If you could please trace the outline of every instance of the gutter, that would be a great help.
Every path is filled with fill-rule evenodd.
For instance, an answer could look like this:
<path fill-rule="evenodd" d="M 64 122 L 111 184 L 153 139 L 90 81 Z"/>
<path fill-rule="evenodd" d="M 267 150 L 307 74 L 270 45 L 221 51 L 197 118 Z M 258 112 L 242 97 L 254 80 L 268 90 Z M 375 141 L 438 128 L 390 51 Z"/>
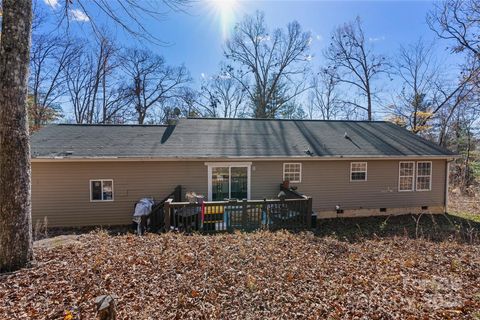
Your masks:
<path fill-rule="evenodd" d="M 234 157 L 210 157 L 206 156 L 196 157 L 115 157 L 87 157 L 65 156 L 41 157 L 32 157 L 30 161 L 35 162 L 107 162 L 112 161 L 116 162 L 149 161 L 203 161 L 207 160 L 212 161 L 282 161 L 291 161 L 295 160 L 300 161 L 313 161 L 352 160 L 407 160 L 446 160 L 450 162 L 461 157 L 458 155 L 427 155 L 423 156 L 419 155 L 407 155 L 405 156 L 322 156 L 313 157 L 309 156 L 299 156 L 287 157 L 271 156 L 249 157 L 236 156 Z"/>

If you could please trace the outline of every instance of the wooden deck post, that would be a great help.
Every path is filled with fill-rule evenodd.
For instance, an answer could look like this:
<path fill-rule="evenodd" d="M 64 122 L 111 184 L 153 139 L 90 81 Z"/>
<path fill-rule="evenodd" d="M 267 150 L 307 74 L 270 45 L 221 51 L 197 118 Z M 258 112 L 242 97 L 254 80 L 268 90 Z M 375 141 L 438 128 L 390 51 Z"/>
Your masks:
<path fill-rule="evenodd" d="M 173 200 L 174 199 L 167 199 L 169 200 L 165 201 L 164 208 L 164 225 L 165 231 L 169 231 L 170 229 L 170 223 L 171 219 L 170 212 L 170 205 Z"/>
<path fill-rule="evenodd" d="M 248 215 L 247 208 L 247 200 L 245 199 L 243 199 L 242 204 L 242 228 L 246 229 L 247 219 L 247 213 Z"/>
<path fill-rule="evenodd" d="M 307 200 L 307 213 L 306 211 L 307 224 L 306 224 L 308 229 L 312 228 L 311 227 L 311 221 L 312 217 L 313 205 L 312 197 L 308 197 Z"/>
<path fill-rule="evenodd" d="M 269 214 L 267 211 L 267 202 L 266 198 L 263 199 L 262 208 L 262 218 L 261 216 L 262 222 L 266 223 L 262 226 L 262 227 L 267 230 L 269 229 Z M 265 220 L 263 220 L 263 217 L 265 217 Z"/>

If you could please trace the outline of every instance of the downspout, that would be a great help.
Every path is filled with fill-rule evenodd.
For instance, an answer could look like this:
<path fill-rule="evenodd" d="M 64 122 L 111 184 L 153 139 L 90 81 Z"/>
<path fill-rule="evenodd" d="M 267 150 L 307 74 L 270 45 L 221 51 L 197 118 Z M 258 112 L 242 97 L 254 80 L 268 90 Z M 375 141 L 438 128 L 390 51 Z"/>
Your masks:
<path fill-rule="evenodd" d="M 453 158 L 446 161 L 445 176 L 445 187 L 444 206 L 444 213 L 447 213 L 448 204 L 449 200 L 449 183 L 450 163 L 454 161 L 454 159 Z"/>

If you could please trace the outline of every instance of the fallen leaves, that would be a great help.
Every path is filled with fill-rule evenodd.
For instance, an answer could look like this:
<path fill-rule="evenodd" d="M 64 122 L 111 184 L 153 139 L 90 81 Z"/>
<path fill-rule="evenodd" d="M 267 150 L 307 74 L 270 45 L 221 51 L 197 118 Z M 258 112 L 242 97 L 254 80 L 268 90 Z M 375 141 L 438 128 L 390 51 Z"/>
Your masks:
<path fill-rule="evenodd" d="M 283 232 L 271 233 L 267 232 L 226 234 L 213 236 L 168 234 L 137 237 L 130 235 L 111 236 L 102 231 L 79 236 L 74 242 L 51 247 L 36 246 L 36 266 L 10 275 L 0 276 L 0 319 L 93 319 L 95 315 L 94 297 L 106 294 L 117 294 L 117 310 L 119 319 L 308 319 L 331 318 L 413 319 L 434 318 L 440 319 L 475 318 L 480 310 L 480 247 L 452 242 L 433 242 L 403 238 L 346 243 L 330 238 L 317 237 L 310 233 L 294 234 Z"/>

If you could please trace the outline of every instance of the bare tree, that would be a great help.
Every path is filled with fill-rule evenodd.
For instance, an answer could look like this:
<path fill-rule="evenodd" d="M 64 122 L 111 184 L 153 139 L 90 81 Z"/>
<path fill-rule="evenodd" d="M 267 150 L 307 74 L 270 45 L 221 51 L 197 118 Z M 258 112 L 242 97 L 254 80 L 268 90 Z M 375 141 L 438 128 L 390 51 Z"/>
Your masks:
<path fill-rule="evenodd" d="M 199 91 L 195 90 L 190 87 L 186 87 L 181 90 L 180 98 L 174 100 L 169 114 L 170 114 L 176 117 L 179 116 L 171 112 L 177 108 L 181 111 L 181 115 L 188 117 L 201 117 L 203 114 L 201 107 L 198 102 L 202 98 L 199 98 Z M 165 120 L 168 121 L 168 119 Z"/>
<path fill-rule="evenodd" d="M 480 39 L 478 36 L 480 32 L 480 6 L 476 0 L 448 0 L 442 2 L 436 3 L 434 9 L 427 15 L 427 21 L 431 29 L 436 33 L 439 38 L 451 41 L 452 45 L 450 48 L 453 53 L 465 53 L 465 62 L 462 66 L 461 83 L 469 82 L 474 86 L 473 91 L 480 91 Z"/>
<path fill-rule="evenodd" d="M 438 37 L 449 41 L 451 52 L 465 56 L 465 61 L 461 66 L 461 72 L 455 89 L 450 92 L 442 92 L 445 102 L 438 107 L 437 118 L 439 128 L 438 137 L 438 144 L 457 150 L 456 151 L 464 157 L 455 161 L 453 182 L 459 180 L 462 191 L 466 191 L 466 187 L 472 182 L 470 173 L 472 169 L 470 165 L 471 161 L 472 151 L 478 142 L 473 137 L 473 127 L 478 124 L 478 105 L 480 90 L 480 40 L 478 36 L 480 32 L 480 7 L 477 0 L 448 0 L 436 3 L 434 9 L 427 15 L 427 21 L 431 29 L 436 33 Z"/>
<path fill-rule="evenodd" d="M 339 115 L 344 105 L 339 88 L 340 81 L 335 69 L 331 68 L 321 68 L 320 72 L 315 75 L 312 80 L 312 89 L 309 98 L 309 113 L 310 119 L 313 119 L 315 113 L 319 112 L 322 119 L 327 120 L 336 119 Z"/>
<path fill-rule="evenodd" d="M 246 91 L 239 83 L 228 74 L 224 73 L 220 73 L 211 77 L 202 84 L 200 97 L 197 102 L 201 107 L 205 115 L 211 117 L 215 117 L 234 118 L 243 116 L 245 110 Z"/>
<path fill-rule="evenodd" d="M 452 170 L 452 177 L 451 182 L 454 186 L 458 186 L 462 192 L 469 194 L 469 186 L 474 184 L 475 176 L 471 165 L 476 159 L 475 151 L 478 145 L 478 120 L 480 116 L 480 108 L 478 105 L 478 96 L 462 100 L 462 105 L 454 111 L 447 109 L 443 110 L 439 113 L 437 118 L 440 126 L 439 140 L 439 144 L 448 148 L 463 156 L 455 160 Z M 476 99 L 476 101 L 467 101 L 471 99 Z"/>
<path fill-rule="evenodd" d="M 286 30 L 276 29 L 270 34 L 265 23 L 264 13 L 258 12 L 252 16 L 246 16 L 243 21 L 236 25 L 232 38 L 226 42 L 225 57 L 232 63 L 226 71 L 231 77 L 239 82 L 247 94 L 255 117 L 260 118 L 274 118 L 282 107 L 286 105 L 293 99 L 306 90 L 305 79 L 307 64 L 310 59 L 308 52 L 311 40 L 310 33 L 302 31 L 300 24 L 296 22 L 289 23 Z"/>
<path fill-rule="evenodd" d="M 86 41 L 82 42 L 77 39 L 76 41 L 81 43 L 82 49 L 77 51 L 71 62 L 64 70 L 68 95 L 73 108 L 76 123 L 110 123 L 121 122 L 125 121 L 123 113 L 127 107 L 124 94 L 120 87 L 120 80 L 123 76 L 119 74 L 120 69 L 117 55 L 118 49 L 113 45 L 114 41 L 104 34 L 101 38 L 96 38 L 93 46 L 89 46 Z"/>
<path fill-rule="evenodd" d="M 26 266 L 33 259 L 31 221 L 31 204 L 30 185 L 31 181 L 30 164 L 29 130 L 27 119 L 27 88 L 32 16 L 32 2 L 28 0 L 2 0 L 2 26 L 0 48 L 0 272 L 12 271 Z"/>
<path fill-rule="evenodd" d="M 459 76 L 458 83 L 452 90 L 448 91 L 442 90 L 443 100 L 436 109 L 441 116 L 440 121 L 439 143 L 445 146 L 447 133 L 450 130 L 446 127 L 455 118 L 455 114 L 462 113 L 463 115 L 467 111 L 475 112 L 478 102 L 478 98 L 480 91 L 480 40 L 478 37 L 480 30 L 480 7 L 477 1 L 471 0 L 449 0 L 436 3 L 434 9 L 427 15 L 427 21 L 430 27 L 437 35 L 441 39 L 449 40 L 452 44 L 450 48 L 452 53 L 465 54 L 465 61 L 461 67 L 462 70 Z M 458 108 L 466 109 L 461 111 L 457 111 Z"/>
<path fill-rule="evenodd" d="M 82 50 L 82 53 L 78 55 L 76 60 L 65 69 L 69 99 L 72 105 L 76 123 L 80 124 L 93 122 L 92 97 L 93 88 L 92 88 L 94 73 L 93 71 L 94 65 L 93 57 Z"/>
<path fill-rule="evenodd" d="M 480 39 L 478 36 L 480 32 L 480 6 L 476 0 L 449 0 L 435 3 L 435 8 L 431 11 L 427 17 L 427 21 L 430 27 L 440 38 L 448 40 L 453 40 L 454 44 L 451 48 L 452 52 L 457 53 L 466 51 L 475 56 L 477 60 L 480 59 Z"/>
<path fill-rule="evenodd" d="M 469 127 L 473 127 L 478 120 L 478 115 L 480 115 L 480 105 L 478 105 L 478 95 L 474 94 L 468 94 L 464 97 L 456 97 L 442 109 L 436 114 L 436 124 L 438 128 L 437 139 L 439 145 L 452 148 L 458 150 L 453 133 L 458 131 L 456 127 L 460 124 L 470 122 Z"/>
<path fill-rule="evenodd" d="M 78 47 L 66 37 L 44 35 L 35 35 L 32 40 L 32 46 L 30 58 L 30 68 L 29 91 L 30 96 L 29 113 L 31 125 L 31 130 L 35 130 L 49 121 L 54 120 L 62 113 L 58 103 L 59 98 L 66 93 L 66 79 L 64 71 L 67 66 L 71 64 L 73 59 L 77 53 Z"/>
<path fill-rule="evenodd" d="M 32 250 L 31 221 L 31 193 L 29 133 L 27 118 L 27 88 L 31 30 L 32 26 L 32 0 L 2 0 L 2 26 L 0 48 L 0 199 L 0 272 L 18 269 L 28 264 L 33 257 Z M 155 14 L 159 12 L 153 7 L 147 7 L 144 1 L 128 0 L 105 1 L 94 0 L 93 3 L 97 5 L 97 11 L 104 13 L 107 18 L 119 25 L 131 34 L 135 34 L 135 29 L 140 30 L 136 35 L 151 34 L 145 28 L 141 18 L 142 14 Z M 162 0 L 165 5 L 176 8 L 187 0 Z M 71 16 L 70 6 L 74 4 L 81 5 L 82 0 L 76 1 L 65 1 L 65 11 Z M 113 2 L 124 9 L 122 11 L 108 7 Z M 134 24 L 128 23 L 129 19 L 134 19 Z"/>
<path fill-rule="evenodd" d="M 439 128 L 437 139 L 438 139 L 438 144 L 448 148 L 448 136 L 450 129 L 451 131 L 450 125 L 457 123 L 455 119 L 458 114 L 462 114 L 462 119 L 467 119 L 469 113 L 477 115 L 479 110 L 478 99 L 479 99 L 478 92 L 478 87 L 476 83 L 472 82 L 467 78 L 462 77 L 456 85 L 455 83 L 455 89 L 450 91 L 440 90 L 442 101 L 433 110 L 431 117 L 435 116 L 437 121 L 437 125 Z"/>
<path fill-rule="evenodd" d="M 423 40 L 421 39 L 414 44 L 407 47 L 400 47 L 399 54 L 395 69 L 397 74 L 402 82 L 402 87 L 394 103 L 390 108 L 393 115 L 393 119 L 397 124 L 401 124 L 413 132 L 418 133 L 426 134 L 428 130 L 435 126 L 435 118 L 440 115 L 444 118 L 438 120 L 449 122 L 449 118 L 453 116 L 457 107 L 461 106 L 463 101 L 472 93 L 472 86 L 469 85 L 471 79 L 462 77 L 458 80 L 449 80 L 442 76 L 440 67 L 433 57 L 432 45 L 425 45 Z M 439 136 L 441 142 L 444 131 L 440 129 Z"/>
<path fill-rule="evenodd" d="M 191 0 L 165 0 L 155 1 L 133 0 L 113 0 L 109 1 L 101 0 L 60 0 L 54 2 L 53 9 L 58 9 L 56 12 L 61 23 L 64 22 L 69 26 L 70 20 L 78 20 L 89 21 L 93 30 L 101 38 L 105 29 L 97 24 L 97 20 L 108 20 L 118 26 L 128 34 L 137 38 L 161 45 L 166 43 L 160 39 L 157 35 L 149 30 L 146 26 L 145 19 L 153 19 L 159 21 L 163 20 L 170 11 L 182 11 L 190 5 Z"/>
<path fill-rule="evenodd" d="M 181 98 L 186 85 L 191 81 L 188 71 L 183 65 L 178 67 L 172 67 L 167 65 L 163 57 L 154 54 L 148 51 L 137 49 L 127 49 L 122 55 L 122 67 L 126 75 L 127 81 L 124 86 L 123 90 L 127 99 L 129 104 L 133 107 L 136 113 L 138 123 L 143 124 L 150 110 L 155 107 L 159 107 L 166 104 L 168 100 Z"/>
<path fill-rule="evenodd" d="M 118 48 L 114 45 L 115 41 L 108 36 L 104 31 L 97 40 L 97 48 L 92 82 L 93 92 L 92 102 L 93 104 L 92 109 L 94 113 L 94 122 L 101 123 L 114 123 L 124 121 L 123 113 L 128 105 L 125 102 L 124 92 L 119 88 L 120 79 L 123 75 L 119 74 L 120 68 L 120 64 L 118 54 Z"/>
<path fill-rule="evenodd" d="M 390 108 L 396 122 L 400 122 L 415 134 L 429 129 L 427 122 L 431 118 L 435 105 L 441 98 L 440 86 L 444 83 L 440 77 L 440 69 L 434 58 L 432 50 L 433 45 L 426 45 L 422 38 L 415 43 L 408 46 L 400 46 L 399 53 L 395 66 L 395 72 L 401 81 L 401 90 L 397 95 L 394 103 Z"/>
<path fill-rule="evenodd" d="M 380 74 L 386 73 L 389 67 L 384 57 L 374 53 L 372 48 L 368 43 L 363 30 L 360 18 L 358 16 L 355 21 L 347 23 L 339 27 L 333 32 L 330 45 L 324 53 L 326 58 L 337 71 L 339 75 L 338 81 L 347 84 L 358 90 L 361 96 L 366 99 L 366 104 L 361 104 L 353 99 L 346 101 L 357 108 L 366 111 L 368 120 L 372 120 L 373 102 L 375 95 L 373 84 Z"/>
<path fill-rule="evenodd" d="M 471 85 L 471 94 L 477 94 L 480 90 L 480 40 L 478 36 L 480 32 L 480 7 L 477 0 L 448 0 L 435 4 L 434 9 L 427 15 L 427 21 L 431 29 L 436 33 L 439 38 L 451 41 L 452 45 L 450 48 L 453 53 L 463 53 L 465 56 L 465 61 L 462 67 L 462 72 L 460 80 L 459 90 L 466 86 Z"/>

